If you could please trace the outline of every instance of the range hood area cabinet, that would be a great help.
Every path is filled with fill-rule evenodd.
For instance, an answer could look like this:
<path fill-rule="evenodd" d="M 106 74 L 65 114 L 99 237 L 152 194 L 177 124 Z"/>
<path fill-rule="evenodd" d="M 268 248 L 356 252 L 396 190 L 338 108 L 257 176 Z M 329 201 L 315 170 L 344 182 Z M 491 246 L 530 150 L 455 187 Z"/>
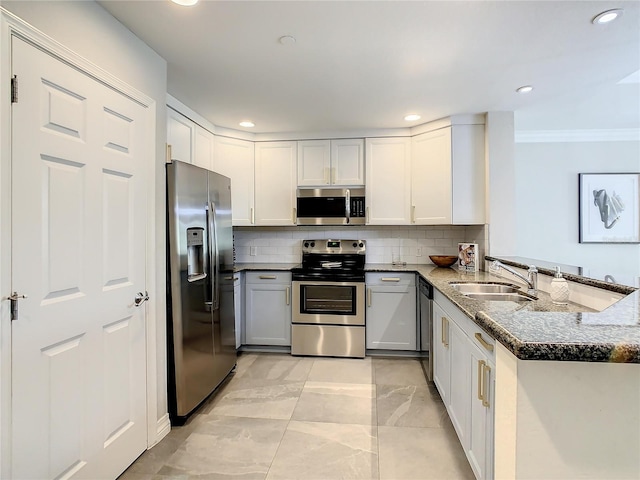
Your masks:
<path fill-rule="evenodd" d="M 484 125 L 452 125 L 412 137 L 411 216 L 411 223 L 416 225 L 471 224 L 485 224 L 485 160 Z"/>
<path fill-rule="evenodd" d="M 299 187 L 353 186 L 364 187 L 364 140 L 359 138 L 352 139 L 318 140 L 297 141 L 297 178 Z"/>

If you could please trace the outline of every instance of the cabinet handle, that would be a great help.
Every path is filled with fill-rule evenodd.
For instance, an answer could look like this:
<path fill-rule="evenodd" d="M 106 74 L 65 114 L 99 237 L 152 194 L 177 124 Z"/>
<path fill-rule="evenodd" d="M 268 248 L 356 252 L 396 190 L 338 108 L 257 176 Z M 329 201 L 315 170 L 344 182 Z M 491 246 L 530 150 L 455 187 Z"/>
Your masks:
<path fill-rule="evenodd" d="M 444 345 L 444 346 L 448 348 L 449 344 L 448 339 L 448 321 L 446 317 L 441 317 L 441 341 Z"/>
<path fill-rule="evenodd" d="M 335 168 L 331 168 L 331 182 L 333 185 L 336 181 L 336 168 L 334 167 Z"/>
<path fill-rule="evenodd" d="M 370 219 L 370 212 L 369 214 L 370 210 L 369 207 L 366 207 L 366 218 L 365 220 L 367 224 L 369 223 Z"/>
<path fill-rule="evenodd" d="M 254 208 L 252 206 L 250 209 L 250 220 L 251 224 L 255 224 Z"/>
<path fill-rule="evenodd" d="M 494 346 L 489 343 L 485 341 L 480 332 L 475 332 L 475 337 L 481 344 L 485 349 L 491 352 L 493 352 L 494 348 Z"/>
<path fill-rule="evenodd" d="M 290 287 L 286 287 L 285 292 L 286 305 L 290 305 Z"/>
<path fill-rule="evenodd" d="M 367 291 L 367 306 L 370 307 L 371 307 L 372 301 L 372 292 L 370 288 L 368 288 Z"/>
<path fill-rule="evenodd" d="M 292 220 L 293 224 L 296 224 L 297 222 L 297 212 L 296 208 L 293 208 L 292 211 Z"/>
<path fill-rule="evenodd" d="M 412 205 L 411 219 L 411 223 L 415 223 L 415 209 L 416 209 L 415 205 Z"/>
<path fill-rule="evenodd" d="M 167 157 L 166 159 L 166 163 L 171 163 L 172 157 L 172 145 L 170 144 L 166 144 L 166 153 Z"/>
<path fill-rule="evenodd" d="M 259 275 L 259 279 L 268 279 L 270 280 L 278 278 L 274 275 Z"/>
<path fill-rule="evenodd" d="M 400 278 L 398 277 L 383 277 L 382 276 L 381 281 L 386 282 L 399 282 L 400 280 Z"/>
<path fill-rule="evenodd" d="M 489 385 L 489 381 L 491 370 L 490 366 L 486 362 L 483 368 L 483 389 L 484 387 L 483 394 L 482 405 L 485 407 L 490 407 L 490 401 L 489 403 L 488 393 L 490 390 Z"/>
<path fill-rule="evenodd" d="M 323 180 L 325 184 L 329 184 L 330 183 L 329 176 L 329 167 L 325 167 L 323 173 Z"/>
<path fill-rule="evenodd" d="M 484 406 L 485 401 L 484 396 L 484 369 L 485 363 L 482 359 L 478 361 L 477 378 L 477 392 L 478 400 L 481 400 Z"/>

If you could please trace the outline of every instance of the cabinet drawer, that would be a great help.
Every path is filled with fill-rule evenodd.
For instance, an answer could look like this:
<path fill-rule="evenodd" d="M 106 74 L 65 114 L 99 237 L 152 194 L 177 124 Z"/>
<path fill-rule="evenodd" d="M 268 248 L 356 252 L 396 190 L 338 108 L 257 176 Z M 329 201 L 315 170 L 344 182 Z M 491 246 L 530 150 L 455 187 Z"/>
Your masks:
<path fill-rule="evenodd" d="M 434 289 L 434 300 L 467 336 L 471 341 L 475 345 L 482 350 L 491 361 L 495 361 L 495 339 L 486 332 L 465 314 L 440 292 Z"/>
<path fill-rule="evenodd" d="M 258 271 L 254 272 L 246 272 L 245 284 L 264 284 L 268 283 L 277 284 L 286 284 L 291 283 L 291 273 L 287 271 Z"/>
<path fill-rule="evenodd" d="M 415 274 L 392 272 L 384 272 L 380 273 L 376 272 L 377 273 L 366 273 L 366 286 L 415 286 Z"/>

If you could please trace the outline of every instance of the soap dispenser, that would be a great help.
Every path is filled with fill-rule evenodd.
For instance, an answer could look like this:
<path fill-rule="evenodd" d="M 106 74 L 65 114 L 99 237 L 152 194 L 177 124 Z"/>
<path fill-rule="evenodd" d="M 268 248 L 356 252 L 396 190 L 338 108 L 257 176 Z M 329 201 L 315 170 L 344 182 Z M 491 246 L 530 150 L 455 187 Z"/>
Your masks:
<path fill-rule="evenodd" d="M 560 267 L 556 266 L 556 272 L 554 277 L 551 283 L 550 292 L 551 299 L 554 304 L 561 305 L 566 305 L 568 301 L 569 297 L 569 290 L 568 283 L 562 275 L 560 271 Z"/>

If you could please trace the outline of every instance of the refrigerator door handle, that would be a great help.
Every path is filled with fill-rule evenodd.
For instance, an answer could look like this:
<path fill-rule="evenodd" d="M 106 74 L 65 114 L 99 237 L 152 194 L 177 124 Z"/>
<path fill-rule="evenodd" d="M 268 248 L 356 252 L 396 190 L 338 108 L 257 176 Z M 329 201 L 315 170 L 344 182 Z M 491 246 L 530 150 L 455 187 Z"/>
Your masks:
<path fill-rule="evenodd" d="M 210 202 L 209 228 L 211 241 L 210 255 L 210 259 L 212 283 L 212 294 L 213 304 L 212 309 L 216 310 L 220 308 L 219 299 L 219 288 L 218 265 L 219 254 L 217 230 L 216 211 L 216 206 L 214 202 Z"/>

